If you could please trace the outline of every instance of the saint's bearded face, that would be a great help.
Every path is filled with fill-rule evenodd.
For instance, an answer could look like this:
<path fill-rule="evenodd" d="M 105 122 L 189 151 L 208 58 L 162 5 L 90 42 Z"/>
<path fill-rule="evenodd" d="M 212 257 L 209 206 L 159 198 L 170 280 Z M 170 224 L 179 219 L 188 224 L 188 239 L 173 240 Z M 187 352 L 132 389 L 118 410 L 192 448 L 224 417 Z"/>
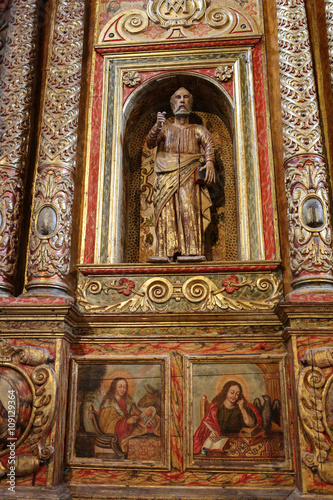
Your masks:
<path fill-rule="evenodd" d="M 180 88 L 173 94 L 170 100 L 170 103 L 172 111 L 175 116 L 188 116 L 192 111 L 193 98 L 189 91 L 184 88 Z"/>

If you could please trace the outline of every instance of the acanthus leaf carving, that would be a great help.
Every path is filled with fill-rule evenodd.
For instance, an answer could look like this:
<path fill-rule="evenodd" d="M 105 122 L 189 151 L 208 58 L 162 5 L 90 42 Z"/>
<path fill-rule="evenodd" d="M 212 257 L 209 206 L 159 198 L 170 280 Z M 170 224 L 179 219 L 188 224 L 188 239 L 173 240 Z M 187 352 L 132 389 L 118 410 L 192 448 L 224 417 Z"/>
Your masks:
<path fill-rule="evenodd" d="M 302 459 L 305 465 L 311 469 L 314 473 L 318 474 L 321 480 L 333 484 L 333 462 L 328 460 L 332 446 L 331 435 L 327 426 L 326 417 L 326 406 L 327 390 L 332 382 L 332 375 L 327 380 L 324 369 L 332 366 L 332 347 L 321 348 L 309 349 L 305 354 L 301 361 L 305 367 L 300 371 L 297 386 L 297 397 L 298 401 L 299 417 L 306 436 L 311 446 L 312 452 L 304 451 L 302 455 Z"/>

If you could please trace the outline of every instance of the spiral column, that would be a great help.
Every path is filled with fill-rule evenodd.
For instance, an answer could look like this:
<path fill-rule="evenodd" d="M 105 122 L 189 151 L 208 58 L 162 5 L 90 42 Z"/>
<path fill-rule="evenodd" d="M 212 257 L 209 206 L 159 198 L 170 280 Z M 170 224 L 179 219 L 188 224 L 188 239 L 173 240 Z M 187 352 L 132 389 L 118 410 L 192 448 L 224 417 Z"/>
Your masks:
<path fill-rule="evenodd" d="M 77 140 L 81 83 L 81 74 L 84 30 L 84 0 L 59 0 L 56 7 L 53 37 L 49 59 L 39 151 L 28 259 L 26 288 L 31 293 L 54 293 L 68 291 L 68 277 L 70 265 L 70 253 L 72 226 L 72 207 L 74 195 L 74 178 L 76 167 Z"/>
<path fill-rule="evenodd" d="M 285 180 L 288 208 L 290 263 L 292 274 L 292 286 L 299 292 L 311 293 L 319 291 L 333 292 L 331 222 L 325 159 L 323 153 L 322 134 L 319 119 L 319 112 L 305 6 L 303 0 L 277 0 L 278 36 L 283 128 L 283 145 L 285 172 Z"/>
<path fill-rule="evenodd" d="M 36 51 L 36 44 L 38 28 L 38 12 L 36 0 L 12 0 L 10 5 L 9 20 L 0 78 L 0 294 L 9 295 L 13 292 L 15 279 L 23 193 L 23 181 L 26 167 L 30 126 L 30 117 L 32 102 L 32 93 L 35 73 Z"/>

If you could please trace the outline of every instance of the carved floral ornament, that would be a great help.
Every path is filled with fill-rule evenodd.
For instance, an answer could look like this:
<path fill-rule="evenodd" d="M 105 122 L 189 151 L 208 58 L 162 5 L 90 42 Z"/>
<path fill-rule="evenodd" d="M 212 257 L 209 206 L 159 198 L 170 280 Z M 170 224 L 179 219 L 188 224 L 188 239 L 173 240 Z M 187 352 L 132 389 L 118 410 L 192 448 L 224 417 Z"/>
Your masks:
<path fill-rule="evenodd" d="M 330 211 L 327 190 L 327 181 L 324 161 L 320 156 L 296 157 L 287 163 L 285 174 L 286 189 L 288 198 L 288 214 L 291 269 L 296 277 L 303 271 L 310 273 L 318 270 L 326 272 L 332 270 L 333 258 L 331 244 Z"/>
<path fill-rule="evenodd" d="M 202 276 L 193 277 L 186 280 L 182 283 L 179 279 L 174 283 L 163 277 L 155 277 L 147 280 L 138 287 L 133 280 L 126 278 L 103 282 L 86 278 L 78 287 L 77 303 L 87 311 L 102 312 L 135 312 L 139 311 L 146 312 L 164 312 L 172 310 L 170 299 L 174 299 L 177 302 L 186 301 L 190 311 L 195 312 L 211 311 L 220 309 L 225 310 L 268 310 L 273 309 L 277 302 L 282 299 L 282 281 L 272 274 L 252 280 L 245 277 L 240 277 L 232 275 L 223 279 L 220 287 L 209 278 Z M 115 292 L 124 296 L 121 300 L 106 300 L 107 295 Z M 237 295 L 238 290 L 245 288 L 248 293 Z"/>
<path fill-rule="evenodd" d="M 10 455 L 9 445 L 15 442 L 15 471 L 16 477 L 30 475 L 36 472 L 42 463 L 49 459 L 54 453 L 53 447 L 45 443 L 55 420 L 58 385 L 56 374 L 50 364 L 54 360 L 47 350 L 38 347 L 28 346 L 15 347 L 5 339 L 0 339 L 0 379 L 1 395 L 8 394 L 8 401 L 1 401 L 8 427 L 5 434 L 0 434 L 0 457 Z M 9 469 L 0 462 L 0 480 L 9 473 Z M 31 454 L 21 454 L 19 449 L 22 444 L 30 446 Z M 26 371 L 20 365 L 34 367 L 32 371 Z"/>
<path fill-rule="evenodd" d="M 309 349 L 305 354 L 301 361 L 305 367 L 300 372 L 298 380 L 297 391 L 299 414 L 300 420 L 311 447 L 312 451 L 305 451 L 302 455 L 302 459 L 305 465 L 318 475 L 322 481 L 333 484 L 333 462 L 328 460 L 329 455 L 333 445 L 333 435 L 332 431 L 333 425 L 333 375 L 332 373 L 327 376 L 324 370 L 333 366 L 333 347 L 325 347 L 321 348 Z"/>
<path fill-rule="evenodd" d="M 218 67 L 215 72 L 215 77 L 218 81 L 223 82 L 227 81 L 231 79 L 233 75 L 233 67 L 231 66 L 224 65 Z"/>
<path fill-rule="evenodd" d="M 141 79 L 140 74 L 136 71 L 129 71 L 123 75 L 123 82 L 126 86 L 130 87 L 134 87 L 138 85 L 141 81 Z"/>
<path fill-rule="evenodd" d="M 147 11 L 135 9 L 122 12 L 111 19 L 102 30 L 98 40 L 98 45 L 108 43 L 115 43 L 129 40 L 141 42 L 150 38 L 145 32 L 155 25 L 154 41 L 178 38 L 192 38 L 198 36 L 197 28 L 200 30 L 199 37 L 208 37 L 222 35 L 234 35 L 238 37 L 242 34 L 258 34 L 258 29 L 255 21 L 241 7 L 233 8 L 218 1 L 209 7 L 207 0 L 148 0 Z"/>

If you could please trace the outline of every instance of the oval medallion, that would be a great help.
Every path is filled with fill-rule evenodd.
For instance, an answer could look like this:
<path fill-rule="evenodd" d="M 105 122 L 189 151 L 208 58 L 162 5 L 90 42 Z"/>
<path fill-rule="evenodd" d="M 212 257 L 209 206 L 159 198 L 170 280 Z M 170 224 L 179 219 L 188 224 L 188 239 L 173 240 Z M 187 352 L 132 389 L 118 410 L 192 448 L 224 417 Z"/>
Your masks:
<path fill-rule="evenodd" d="M 50 205 L 44 205 L 40 210 L 37 217 L 36 230 L 40 238 L 48 238 L 52 236 L 55 232 L 57 227 L 57 223 L 58 219 L 57 214 L 53 207 Z"/>
<path fill-rule="evenodd" d="M 9 446 L 15 442 L 15 449 L 21 444 L 29 432 L 33 421 L 34 413 L 33 403 L 34 399 L 34 389 L 31 382 L 23 371 L 17 368 L 3 364 L 0 368 L 0 457 L 10 452 Z"/>

